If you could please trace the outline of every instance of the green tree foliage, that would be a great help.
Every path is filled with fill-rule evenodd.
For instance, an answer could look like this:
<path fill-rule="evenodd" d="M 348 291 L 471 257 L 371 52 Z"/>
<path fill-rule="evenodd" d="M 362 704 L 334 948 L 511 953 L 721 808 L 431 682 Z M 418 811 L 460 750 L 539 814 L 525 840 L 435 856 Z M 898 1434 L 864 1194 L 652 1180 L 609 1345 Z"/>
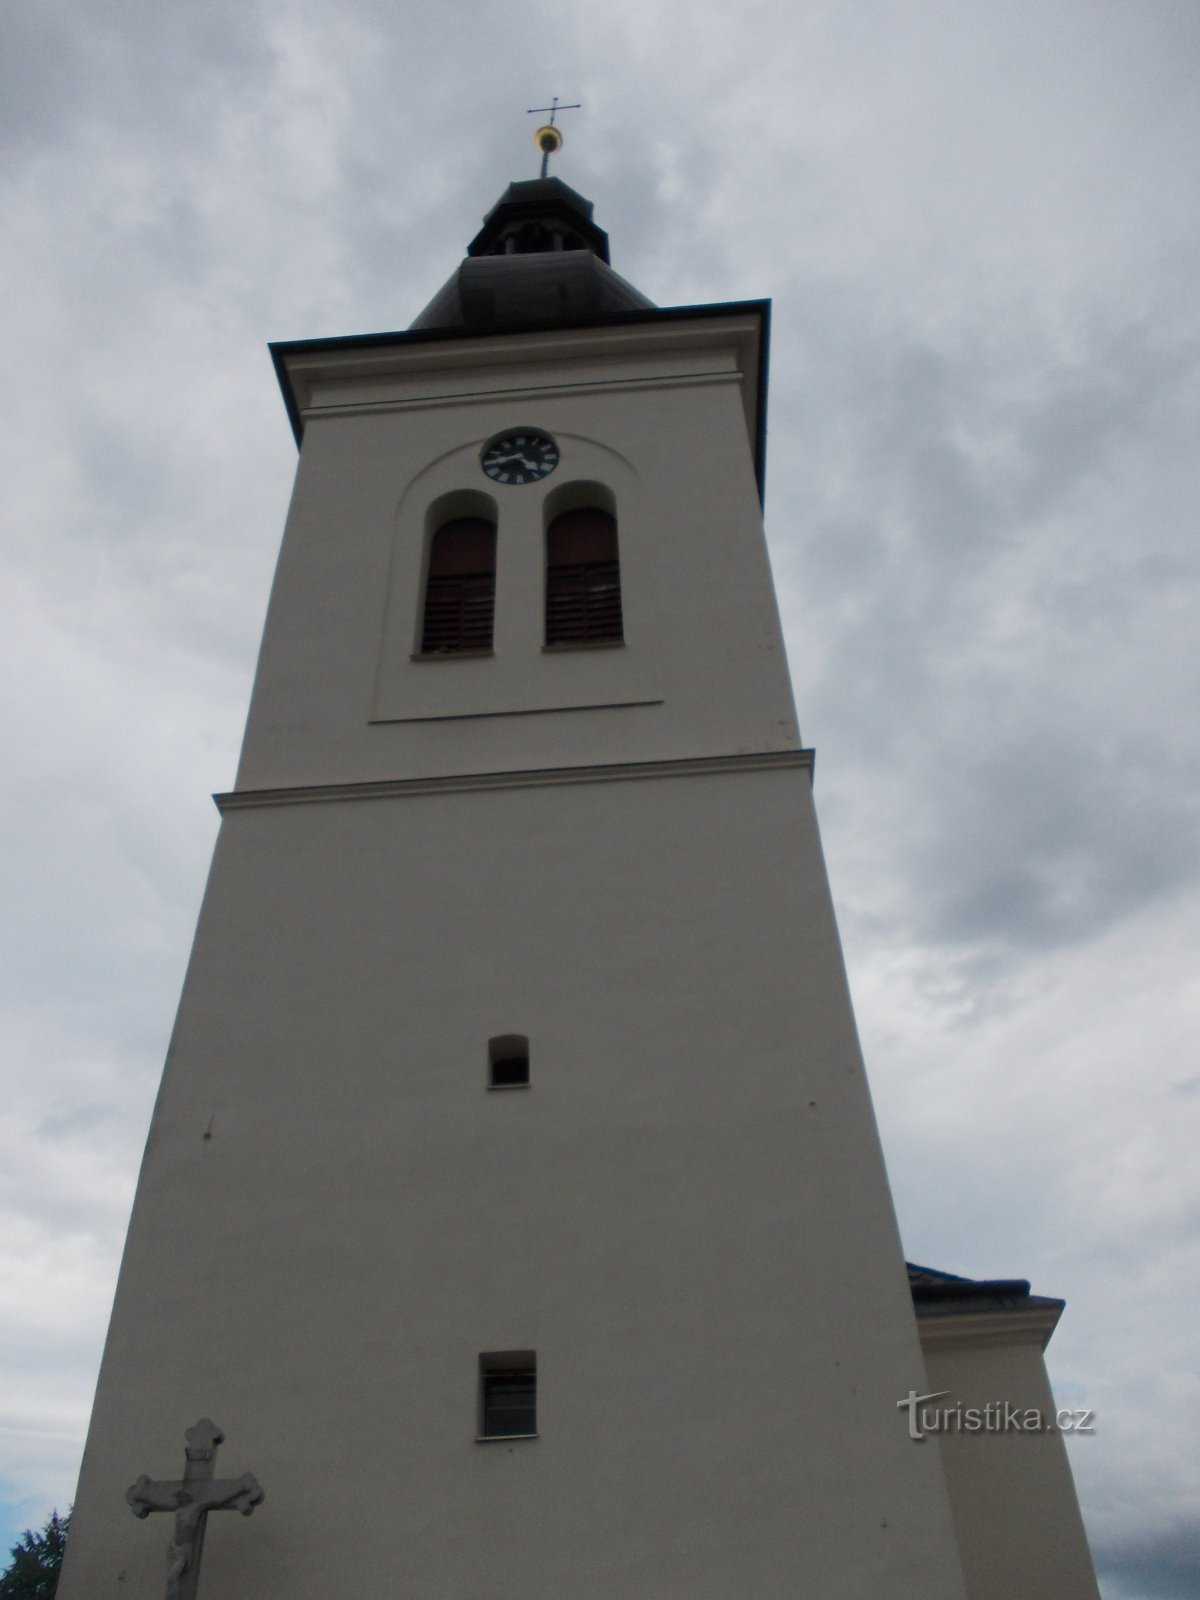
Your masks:
<path fill-rule="evenodd" d="M 12 1549 L 10 1566 L 0 1577 L 0 1600 L 53 1600 L 57 1589 L 60 1568 L 70 1520 L 70 1512 L 61 1519 L 55 1510 L 40 1533 L 26 1530 Z"/>

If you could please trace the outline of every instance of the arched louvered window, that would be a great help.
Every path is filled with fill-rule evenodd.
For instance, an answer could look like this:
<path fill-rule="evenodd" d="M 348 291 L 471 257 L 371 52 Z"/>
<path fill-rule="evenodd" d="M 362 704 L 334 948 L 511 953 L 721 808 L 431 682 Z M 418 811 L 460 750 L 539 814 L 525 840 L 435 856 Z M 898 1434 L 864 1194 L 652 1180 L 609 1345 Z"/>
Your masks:
<path fill-rule="evenodd" d="M 623 640 L 622 615 L 616 520 L 605 510 L 587 508 L 565 511 L 550 523 L 547 533 L 546 610 L 546 645 L 616 642 Z"/>
<path fill-rule="evenodd" d="M 494 523 L 482 517 L 455 517 L 438 528 L 431 541 L 421 643 L 421 654 L 444 654 L 491 649 L 493 636 L 496 554 L 496 529 Z"/>

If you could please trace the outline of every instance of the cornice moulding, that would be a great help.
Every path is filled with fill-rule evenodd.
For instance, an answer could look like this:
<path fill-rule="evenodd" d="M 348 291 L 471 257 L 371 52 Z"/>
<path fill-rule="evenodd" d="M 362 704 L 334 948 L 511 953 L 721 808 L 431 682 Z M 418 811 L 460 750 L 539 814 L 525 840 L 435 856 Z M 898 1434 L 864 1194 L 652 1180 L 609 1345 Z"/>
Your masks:
<path fill-rule="evenodd" d="M 437 793 L 545 787 L 571 784 L 718 775 L 729 772 L 800 770 L 813 774 L 814 751 L 803 748 L 794 750 L 573 768 L 558 768 L 319 785 L 217 793 L 212 797 L 222 816 L 233 811 L 290 805 L 400 798 Z"/>
<path fill-rule="evenodd" d="M 1061 1304 L 975 1312 L 958 1311 L 920 1314 L 916 1317 L 922 1346 L 943 1348 L 1024 1344 L 1034 1342 L 1044 1349 L 1056 1327 L 1062 1312 Z"/>
<path fill-rule="evenodd" d="M 742 382 L 742 374 L 735 370 L 727 370 L 574 382 L 526 382 L 440 394 L 394 395 L 373 399 L 320 401 L 320 384 L 312 385 L 312 399 L 299 410 L 304 423 L 323 418 L 420 409 L 434 409 L 477 403 L 481 400 L 502 399 L 511 395 L 534 395 L 545 398 L 610 394 L 628 390 L 650 391 Z"/>

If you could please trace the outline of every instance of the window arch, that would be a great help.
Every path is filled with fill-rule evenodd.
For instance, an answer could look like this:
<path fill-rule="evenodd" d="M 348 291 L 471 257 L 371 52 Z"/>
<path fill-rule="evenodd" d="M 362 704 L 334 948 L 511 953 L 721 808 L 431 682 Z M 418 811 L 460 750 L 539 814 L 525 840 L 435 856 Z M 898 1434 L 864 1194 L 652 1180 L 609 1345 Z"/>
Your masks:
<path fill-rule="evenodd" d="M 437 526 L 430 541 L 422 623 L 420 654 L 441 655 L 492 649 L 496 571 L 496 526 L 493 518 L 477 514 L 452 516 Z"/>
<path fill-rule="evenodd" d="M 595 505 L 577 505 L 560 512 L 548 523 L 546 537 L 545 638 L 546 646 L 621 642 L 624 638 L 616 519 L 611 510 Z"/>

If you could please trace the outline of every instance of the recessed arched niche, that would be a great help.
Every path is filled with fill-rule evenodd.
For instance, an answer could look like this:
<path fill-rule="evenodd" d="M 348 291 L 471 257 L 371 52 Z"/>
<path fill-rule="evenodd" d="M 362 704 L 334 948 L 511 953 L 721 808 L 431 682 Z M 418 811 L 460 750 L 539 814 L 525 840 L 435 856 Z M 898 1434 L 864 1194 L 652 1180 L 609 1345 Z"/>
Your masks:
<path fill-rule="evenodd" d="M 565 457 L 579 456 L 581 471 L 557 474 L 565 481 L 493 489 L 479 470 L 480 442 L 504 420 L 493 403 L 487 410 L 487 426 L 446 452 L 408 484 L 397 502 L 381 642 L 372 706 L 371 722 L 457 722 L 455 760 L 495 765 L 502 736 L 480 727 L 477 753 L 469 753 L 466 720 L 661 703 L 654 597 L 653 544 L 647 541 L 645 494 L 624 459 L 584 437 L 556 432 Z M 607 525 L 604 551 L 585 551 L 587 574 L 551 573 L 552 588 L 582 588 L 586 620 L 577 638 L 568 626 L 562 644 L 546 644 L 547 537 L 554 522 L 587 514 Z M 533 725 L 511 724 L 513 732 L 544 753 Z M 559 726 L 589 745 L 592 734 L 565 722 Z M 620 568 L 614 544 L 620 515 Z M 443 541 L 464 547 L 446 556 Z M 577 608 L 577 593 L 563 602 Z M 608 620 L 596 621 L 604 603 Z"/>
<path fill-rule="evenodd" d="M 476 517 L 496 523 L 498 519 L 498 504 L 491 495 L 479 490 L 465 488 L 454 490 L 436 497 L 427 507 L 425 515 L 426 544 L 436 529 L 446 521 L 457 518 Z"/>

